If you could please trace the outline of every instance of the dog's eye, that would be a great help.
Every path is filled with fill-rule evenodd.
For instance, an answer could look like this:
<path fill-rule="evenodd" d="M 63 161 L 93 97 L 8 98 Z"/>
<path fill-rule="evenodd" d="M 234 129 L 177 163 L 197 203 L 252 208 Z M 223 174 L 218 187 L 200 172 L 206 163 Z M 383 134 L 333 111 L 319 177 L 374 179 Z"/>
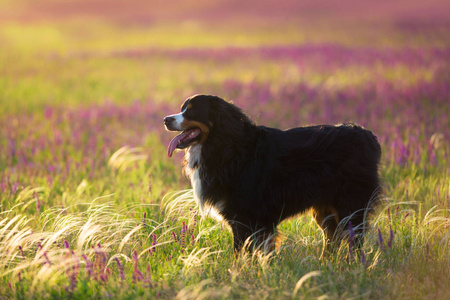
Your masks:
<path fill-rule="evenodd" d="M 192 109 L 190 109 L 186 111 L 185 114 L 187 116 L 192 116 L 193 114 L 193 113 Z"/>

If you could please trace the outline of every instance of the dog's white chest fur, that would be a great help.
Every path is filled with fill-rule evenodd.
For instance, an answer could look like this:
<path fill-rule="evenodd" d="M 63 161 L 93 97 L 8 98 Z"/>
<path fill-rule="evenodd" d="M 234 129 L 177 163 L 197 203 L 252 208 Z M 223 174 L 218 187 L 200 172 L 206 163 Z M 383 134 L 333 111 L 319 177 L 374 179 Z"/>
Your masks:
<path fill-rule="evenodd" d="M 220 213 L 224 209 L 224 204 L 222 201 L 216 204 L 215 207 L 209 205 L 206 209 L 206 200 L 204 197 L 202 190 L 202 181 L 200 177 L 201 159 L 201 149 L 202 147 L 199 143 L 190 147 L 186 152 L 185 159 L 186 161 L 185 174 L 190 178 L 193 189 L 194 199 L 199 207 L 200 214 L 203 216 L 209 214 L 214 218 L 218 220 L 222 220 L 223 219 Z"/>

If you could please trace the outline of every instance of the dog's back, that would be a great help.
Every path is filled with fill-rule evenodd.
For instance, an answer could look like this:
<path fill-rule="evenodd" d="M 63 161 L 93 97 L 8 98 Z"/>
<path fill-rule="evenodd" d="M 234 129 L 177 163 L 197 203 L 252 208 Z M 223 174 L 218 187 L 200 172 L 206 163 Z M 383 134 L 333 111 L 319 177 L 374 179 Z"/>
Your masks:
<path fill-rule="evenodd" d="M 292 210 L 287 207 L 287 213 L 323 205 L 341 206 L 343 210 L 347 205 L 353 211 L 367 207 L 372 198 L 372 194 L 379 188 L 378 169 L 381 153 L 381 149 L 376 137 L 371 132 L 353 124 L 345 124 L 338 126 L 327 125 L 295 128 L 286 131 L 282 131 L 266 128 L 270 142 L 277 146 L 277 153 L 271 178 L 272 187 L 268 187 L 268 191 L 272 190 L 274 186 L 279 186 L 291 195 L 287 199 L 298 198 L 302 201 L 287 201 L 293 206 Z"/>

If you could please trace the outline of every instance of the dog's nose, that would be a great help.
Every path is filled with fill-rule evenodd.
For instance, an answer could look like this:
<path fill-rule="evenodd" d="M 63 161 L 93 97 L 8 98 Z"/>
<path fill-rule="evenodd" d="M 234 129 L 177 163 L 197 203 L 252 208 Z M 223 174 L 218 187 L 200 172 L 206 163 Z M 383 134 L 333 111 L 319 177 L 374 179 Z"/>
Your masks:
<path fill-rule="evenodd" d="M 166 125 L 174 121 L 176 119 L 173 117 L 167 116 L 169 117 L 165 117 L 164 120 L 164 122 Z"/>

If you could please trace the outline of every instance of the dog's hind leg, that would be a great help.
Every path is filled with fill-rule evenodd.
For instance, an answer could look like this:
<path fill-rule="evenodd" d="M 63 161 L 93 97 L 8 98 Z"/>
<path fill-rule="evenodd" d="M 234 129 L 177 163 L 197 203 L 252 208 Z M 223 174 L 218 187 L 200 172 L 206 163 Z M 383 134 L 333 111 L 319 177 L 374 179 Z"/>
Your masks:
<path fill-rule="evenodd" d="M 333 207 L 329 206 L 325 206 L 323 207 L 317 207 L 313 209 L 313 217 L 318 225 L 320 226 L 323 232 L 324 238 L 324 247 L 322 252 L 321 257 L 322 258 L 333 251 L 334 245 L 336 243 L 334 235 L 335 235 L 337 227 L 338 227 L 339 219 L 337 212 Z"/>

